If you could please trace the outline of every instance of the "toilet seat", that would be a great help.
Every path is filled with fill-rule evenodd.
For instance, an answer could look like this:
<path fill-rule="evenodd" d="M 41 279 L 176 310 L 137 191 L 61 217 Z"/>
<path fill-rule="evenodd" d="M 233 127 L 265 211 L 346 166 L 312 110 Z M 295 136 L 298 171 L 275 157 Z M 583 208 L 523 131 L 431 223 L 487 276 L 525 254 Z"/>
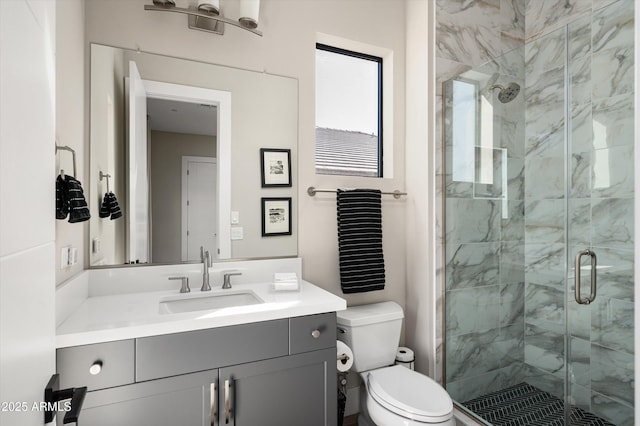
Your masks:
<path fill-rule="evenodd" d="M 383 407 L 403 417 L 426 423 L 436 423 L 443 422 L 451 418 L 453 414 L 453 403 L 447 392 L 438 384 L 428 377 L 405 367 L 397 365 L 370 371 L 368 375 L 367 387 L 372 398 Z"/>

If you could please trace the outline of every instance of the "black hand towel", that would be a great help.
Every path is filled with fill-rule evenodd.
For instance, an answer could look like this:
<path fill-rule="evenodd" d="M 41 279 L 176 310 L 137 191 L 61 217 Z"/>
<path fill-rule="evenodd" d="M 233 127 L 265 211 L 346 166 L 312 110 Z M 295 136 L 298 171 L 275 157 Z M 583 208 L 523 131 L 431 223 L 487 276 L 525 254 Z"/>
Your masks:
<path fill-rule="evenodd" d="M 116 198 L 112 191 L 108 193 L 105 193 L 102 205 L 101 206 L 99 214 L 99 217 L 104 218 L 108 217 L 112 220 L 122 217 L 122 213 Z"/>
<path fill-rule="evenodd" d="M 382 225 L 381 194 L 379 190 L 358 189 L 349 191 L 337 190 L 337 210 L 338 232 L 339 258 L 341 285 L 343 293 L 352 293 L 385 289 L 385 273 L 382 243 Z"/>
<path fill-rule="evenodd" d="M 56 219 L 62 220 L 66 218 L 69 212 L 69 206 L 68 201 L 65 200 L 65 185 L 64 178 L 59 174 L 56 180 Z"/>
<path fill-rule="evenodd" d="M 88 220 L 91 216 L 85 199 L 80 181 L 71 176 L 67 175 L 64 179 L 64 187 L 63 196 L 64 202 L 68 204 L 69 212 L 69 223 L 75 223 Z"/>

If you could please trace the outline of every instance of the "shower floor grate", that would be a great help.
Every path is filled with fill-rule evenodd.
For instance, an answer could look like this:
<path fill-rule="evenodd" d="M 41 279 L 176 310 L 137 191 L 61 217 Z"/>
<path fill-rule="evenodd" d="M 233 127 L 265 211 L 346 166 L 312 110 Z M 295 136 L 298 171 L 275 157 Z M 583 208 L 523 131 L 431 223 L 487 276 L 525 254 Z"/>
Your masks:
<path fill-rule="evenodd" d="M 564 426 L 564 402 L 558 398 L 527 383 L 523 383 L 507 388 L 465 402 L 462 404 L 495 426 Z M 614 425 L 578 407 L 572 406 L 570 425 L 587 425 L 610 426 Z"/>

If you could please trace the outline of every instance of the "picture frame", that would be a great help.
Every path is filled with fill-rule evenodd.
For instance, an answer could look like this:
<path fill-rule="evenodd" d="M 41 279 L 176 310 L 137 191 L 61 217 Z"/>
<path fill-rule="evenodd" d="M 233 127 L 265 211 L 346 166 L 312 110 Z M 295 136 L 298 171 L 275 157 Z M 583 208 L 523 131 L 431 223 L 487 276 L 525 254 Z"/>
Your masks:
<path fill-rule="evenodd" d="M 291 172 L 291 149 L 264 148 L 260 148 L 261 178 L 261 183 L 263 188 L 268 187 L 292 187 Z"/>
<path fill-rule="evenodd" d="M 262 211 L 262 237 L 285 235 L 292 235 L 292 197 L 261 197 Z"/>

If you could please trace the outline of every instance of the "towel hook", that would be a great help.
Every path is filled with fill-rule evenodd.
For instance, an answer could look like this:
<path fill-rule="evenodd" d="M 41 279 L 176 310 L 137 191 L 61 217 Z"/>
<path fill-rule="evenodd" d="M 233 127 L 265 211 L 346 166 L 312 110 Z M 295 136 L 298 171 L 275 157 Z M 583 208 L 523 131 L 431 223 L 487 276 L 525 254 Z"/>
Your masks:
<path fill-rule="evenodd" d="M 56 142 L 55 149 L 56 155 L 59 150 L 63 150 L 68 151 L 72 153 L 73 167 L 73 177 L 77 178 L 76 165 L 76 154 L 74 150 L 68 146 L 60 146 L 58 145 L 58 141 L 56 139 Z M 59 173 L 64 177 L 64 171 L 62 168 Z"/>
<path fill-rule="evenodd" d="M 102 181 L 104 177 L 107 181 L 107 193 L 112 192 L 110 191 L 109 182 L 109 178 L 111 178 L 111 176 L 110 174 L 106 174 L 101 171 L 100 170 L 99 175 L 100 181 Z"/>

